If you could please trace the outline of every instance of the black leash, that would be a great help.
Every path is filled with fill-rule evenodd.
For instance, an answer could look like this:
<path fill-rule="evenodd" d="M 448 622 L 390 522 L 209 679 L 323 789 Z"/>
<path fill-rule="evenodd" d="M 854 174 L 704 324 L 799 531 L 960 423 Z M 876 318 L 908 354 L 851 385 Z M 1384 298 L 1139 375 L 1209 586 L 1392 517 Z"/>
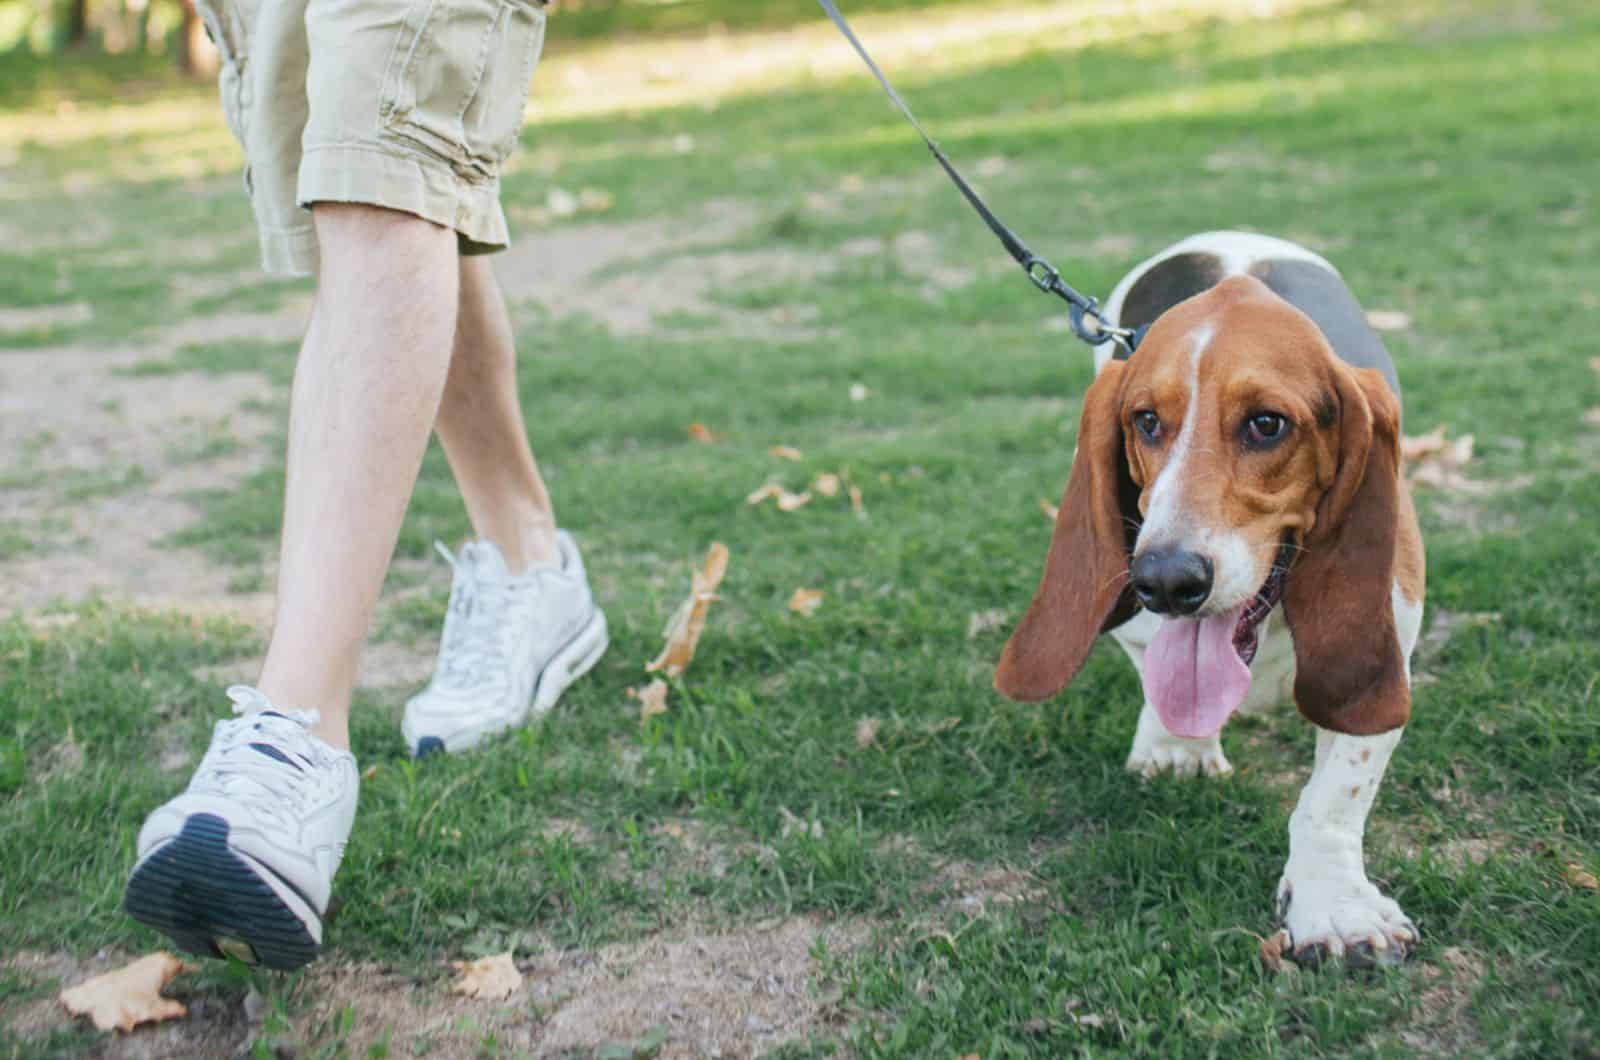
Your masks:
<path fill-rule="evenodd" d="M 821 7 L 869 68 L 897 108 L 901 111 L 924 141 L 936 160 L 1012 257 L 1018 262 L 1039 290 L 1056 295 L 1069 303 L 1069 317 L 1074 334 L 1088 345 L 1097 346 L 1111 340 L 1123 348 L 1119 358 L 1132 355 L 1146 329 L 1132 329 L 1110 325 L 1101 317 L 1097 300 L 1078 291 L 1064 281 L 1055 267 L 1035 254 L 991 211 L 927 133 L 857 38 L 832 0 L 818 0 Z"/>

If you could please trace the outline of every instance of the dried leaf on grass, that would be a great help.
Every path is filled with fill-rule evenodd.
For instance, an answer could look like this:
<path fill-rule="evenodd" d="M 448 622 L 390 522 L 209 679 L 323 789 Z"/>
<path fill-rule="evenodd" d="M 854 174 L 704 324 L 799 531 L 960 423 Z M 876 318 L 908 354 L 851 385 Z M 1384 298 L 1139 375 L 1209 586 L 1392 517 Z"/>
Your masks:
<path fill-rule="evenodd" d="M 1472 459 L 1475 440 L 1473 434 L 1464 434 L 1453 440 L 1446 439 L 1446 426 L 1442 425 L 1423 435 L 1401 437 L 1401 460 L 1411 468 L 1408 480 L 1411 484 L 1468 493 L 1485 493 L 1492 490 L 1493 486 L 1469 479 L 1461 471 Z"/>
<path fill-rule="evenodd" d="M 663 633 L 667 641 L 660 655 L 646 666 L 648 672 L 663 671 L 669 678 L 682 674 L 692 659 L 704 626 L 707 611 L 712 600 L 716 599 L 715 591 L 724 577 L 729 559 L 728 549 L 719 542 L 714 542 L 709 548 L 701 568 L 692 575 L 691 592 L 669 621 Z"/>
<path fill-rule="evenodd" d="M 1453 441 L 1446 437 L 1447 426 L 1442 425 L 1422 435 L 1401 437 L 1401 457 L 1404 462 L 1412 464 L 1431 459 L 1459 468 L 1469 462 L 1473 454 L 1474 436 L 1470 434 L 1462 435 Z"/>
<path fill-rule="evenodd" d="M 1262 940 L 1259 949 L 1259 957 L 1262 964 L 1268 971 L 1276 973 L 1292 972 L 1297 970 L 1294 964 L 1284 961 L 1284 954 L 1290 943 L 1290 937 L 1287 930 L 1281 930 Z"/>
<path fill-rule="evenodd" d="M 149 955 L 117 970 L 92 978 L 77 986 L 60 992 L 59 999 L 71 1014 L 89 1016 L 95 1027 L 103 1031 L 117 1029 L 130 1032 L 137 1024 L 185 1017 L 188 1012 L 183 1004 L 161 996 L 161 991 L 175 976 L 191 967 L 172 955 L 161 952 Z"/>
<path fill-rule="evenodd" d="M 1574 862 L 1568 861 L 1564 865 L 1563 876 L 1568 884 L 1576 888 L 1591 890 L 1600 890 L 1600 880 L 1593 874 Z"/>
<path fill-rule="evenodd" d="M 859 720 L 855 730 L 855 741 L 858 747 L 864 749 L 877 744 L 877 736 L 881 723 L 877 718 L 867 717 Z"/>
<path fill-rule="evenodd" d="M 746 505 L 757 505 L 770 498 L 776 498 L 778 507 L 781 511 L 791 512 L 811 502 L 812 496 L 809 492 L 798 494 L 791 493 L 779 484 L 770 482 L 747 495 Z"/>
<path fill-rule="evenodd" d="M 862 492 L 858 486 L 851 484 L 847 490 L 851 505 L 852 511 L 857 518 L 862 519 L 866 517 Z"/>
<path fill-rule="evenodd" d="M 1048 500 L 1041 497 L 1039 500 L 1039 505 L 1047 520 L 1053 523 L 1057 520 L 1059 513 L 1059 508 Z"/>
<path fill-rule="evenodd" d="M 813 488 L 820 496 L 831 498 L 839 493 L 841 486 L 841 480 L 839 475 L 829 472 L 821 472 L 816 475 L 813 484 Z"/>
<path fill-rule="evenodd" d="M 686 429 L 688 435 L 693 441 L 710 444 L 717 442 L 718 438 L 704 423 L 694 422 L 688 425 Z"/>
<path fill-rule="evenodd" d="M 774 445 L 768 449 L 771 455 L 780 459 L 797 462 L 803 459 L 803 453 L 797 448 L 786 445 Z"/>
<path fill-rule="evenodd" d="M 1369 325 L 1378 331 L 1397 331 L 1407 329 L 1412 321 L 1408 314 L 1401 310 L 1370 310 L 1366 315 Z"/>
<path fill-rule="evenodd" d="M 787 605 L 789 610 L 806 617 L 812 616 L 821 605 L 824 597 L 824 591 L 800 587 L 795 589 Z"/>
<path fill-rule="evenodd" d="M 468 962 L 452 961 L 451 965 L 459 974 L 457 981 L 452 985 L 451 992 L 469 997 L 490 1000 L 503 1000 L 522 986 L 522 976 L 514 964 L 510 951 Z"/>
<path fill-rule="evenodd" d="M 641 689 L 627 688 L 627 695 L 639 701 L 640 705 L 640 722 L 644 721 L 650 717 L 667 713 L 667 702 L 668 686 L 664 680 L 657 677 Z"/>
<path fill-rule="evenodd" d="M 970 614 L 967 629 L 967 639 L 971 640 L 975 639 L 982 634 L 1002 627 L 1006 622 L 1008 615 L 1004 609 L 992 609 Z"/>

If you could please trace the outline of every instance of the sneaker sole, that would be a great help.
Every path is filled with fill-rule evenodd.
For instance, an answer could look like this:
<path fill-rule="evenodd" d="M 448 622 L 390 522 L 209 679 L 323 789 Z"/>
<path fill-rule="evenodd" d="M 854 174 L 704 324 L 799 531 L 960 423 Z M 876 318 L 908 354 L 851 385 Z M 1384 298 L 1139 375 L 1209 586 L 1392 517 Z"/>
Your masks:
<path fill-rule="evenodd" d="M 277 970 L 292 970 L 313 961 L 319 952 L 320 917 L 294 895 L 299 911 L 262 875 L 268 871 L 228 846 L 229 824 L 219 816 L 201 813 L 189 816 L 179 834 L 142 859 L 130 877 L 122 906 L 135 919 L 171 937 L 183 951 L 204 956 L 231 957 Z"/>

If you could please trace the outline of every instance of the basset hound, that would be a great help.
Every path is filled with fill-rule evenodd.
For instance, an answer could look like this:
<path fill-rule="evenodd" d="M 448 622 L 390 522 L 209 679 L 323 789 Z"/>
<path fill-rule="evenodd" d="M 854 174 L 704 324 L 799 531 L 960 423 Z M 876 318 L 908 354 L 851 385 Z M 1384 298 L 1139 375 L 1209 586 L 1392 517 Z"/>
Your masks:
<path fill-rule="evenodd" d="M 1031 701 L 1052 697 L 1077 674 L 1098 634 L 1110 633 L 1139 671 L 1145 697 L 1126 768 L 1142 775 L 1230 772 L 1218 736 L 1230 716 L 1290 700 L 1317 729 L 1315 765 L 1289 823 L 1289 855 L 1278 889 L 1278 913 L 1297 961 L 1340 958 L 1356 963 L 1399 961 L 1419 936 L 1413 923 L 1366 878 L 1362 845 L 1365 821 L 1409 713 L 1410 656 L 1423 618 L 1424 554 L 1416 515 L 1399 467 L 1400 395 L 1393 363 L 1337 271 L 1325 259 L 1291 242 L 1253 234 L 1215 231 L 1185 239 L 1138 266 L 1119 283 L 1104 307 L 1109 323 L 1149 329 L 1132 358 L 1119 359 L 1110 343 L 1096 349 L 1097 375 L 1084 400 L 1078 443 L 1038 591 L 1003 651 L 994 684 L 1007 697 Z"/>

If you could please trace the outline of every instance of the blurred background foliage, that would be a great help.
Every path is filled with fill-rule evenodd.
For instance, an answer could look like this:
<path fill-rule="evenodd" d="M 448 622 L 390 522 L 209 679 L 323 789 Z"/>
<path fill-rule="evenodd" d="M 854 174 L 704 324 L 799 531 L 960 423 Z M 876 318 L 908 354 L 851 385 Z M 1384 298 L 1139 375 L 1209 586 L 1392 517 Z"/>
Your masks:
<path fill-rule="evenodd" d="M 42 97 L 103 96 L 124 92 L 135 94 L 181 78 L 208 79 L 216 74 L 217 56 L 194 0 L 0 0 L 0 107 L 13 108 L 39 103 Z M 779 27 L 819 17 L 816 0 L 552 0 L 549 6 L 561 15 L 551 23 L 549 38 L 554 43 L 619 36 Z M 852 11 L 905 9 L 932 6 L 927 0 L 854 0 L 846 5 Z"/>

